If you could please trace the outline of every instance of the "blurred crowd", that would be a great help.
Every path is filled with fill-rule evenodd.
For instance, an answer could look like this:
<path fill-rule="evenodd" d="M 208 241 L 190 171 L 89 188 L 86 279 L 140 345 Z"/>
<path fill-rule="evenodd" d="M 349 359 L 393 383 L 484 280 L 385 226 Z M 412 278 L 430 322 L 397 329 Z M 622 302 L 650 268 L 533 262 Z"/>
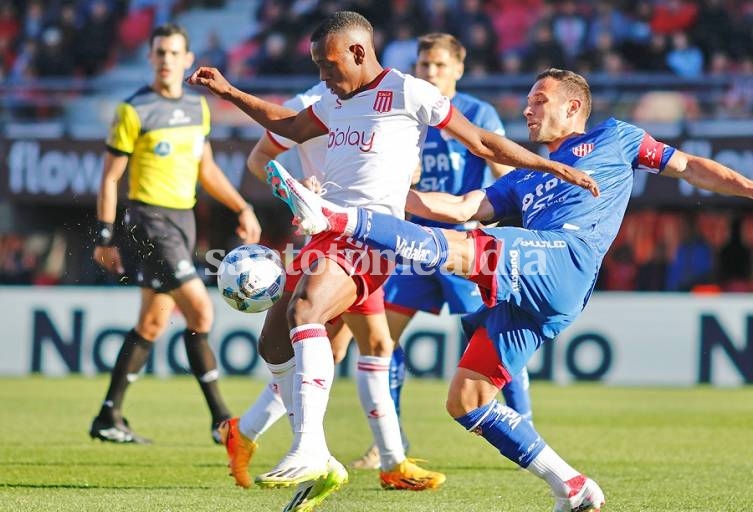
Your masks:
<path fill-rule="evenodd" d="M 153 26 L 170 20 L 175 13 L 190 4 L 172 0 L 0 0 L 0 79 L 27 80 L 38 78 L 92 77 L 113 66 L 119 57 L 146 41 Z"/>
<path fill-rule="evenodd" d="M 200 60 L 223 68 L 234 78 L 266 74 L 302 74 L 314 72 L 308 53 L 308 37 L 314 25 L 332 11 L 344 9 L 358 10 L 374 23 L 377 48 L 384 64 L 408 72 L 415 58 L 416 36 L 433 30 L 454 33 L 468 49 L 467 72 L 471 75 L 529 72 L 551 66 L 571 68 L 583 73 L 600 72 L 619 74 L 634 71 L 666 71 L 681 77 L 696 78 L 705 73 L 753 73 L 753 0 L 381 0 L 256 0 L 252 20 L 238 19 L 249 26 L 248 37 L 225 49 L 217 36 L 196 42 Z M 14 78 L 92 76 L 113 65 L 118 58 L 146 41 L 151 28 L 197 5 L 224 8 L 224 0 L 0 0 L 0 77 Z"/>
<path fill-rule="evenodd" d="M 227 51 L 229 72 L 240 76 L 258 73 L 291 73 L 308 68 L 308 34 L 314 23 L 333 10 L 350 9 L 364 13 L 375 24 L 377 48 L 385 65 L 405 71 L 412 69 L 418 35 L 431 31 L 449 32 L 457 36 L 468 49 L 466 68 L 469 75 L 480 76 L 498 72 L 511 73 L 529 72 L 552 66 L 570 68 L 582 73 L 601 72 L 618 74 L 633 71 L 667 71 L 682 77 L 699 77 L 704 73 L 753 72 L 753 2 L 720 0 L 637 0 L 391 0 L 384 2 L 361 0 L 286 1 L 264 0 L 256 15 L 264 28 L 247 41 Z"/>
<path fill-rule="evenodd" d="M 753 281 L 750 276 L 753 269 L 753 213 L 735 214 L 728 212 L 686 212 L 645 210 L 629 212 L 626 216 L 618 236 L 606 257 L 601 271 L 597 289 L 611 291 L 655 291 L 748 292 L 753 291 Z"/>
<path fill-rule="evenodd" d="M 66 245 L 65 238 L 61 233 L 51 234 L 42 232 L 30 233 L 20 233 L 11 232 L 0 234 L 0 285 L 53 285 L 62 283 L 65 275 L 69 274 L 66 264 Z"/>
<path fill-rule="evenodd" d="M 604 261 L 597 286 L 598 290 L 609 291 L 702 292 L 753 292 L 753 213 L 735 214 L 728 212 L 703 212 L 640 210 L 628 212 L 619 235 Z M 0 234 L 0 284 L 79 284 L 84 285 L 117 284 L 117 276 L 109 276 L 90 262 L 91 248 L 75 262 L 71 261 L 72 250 L 66 246 L 65 237 L 60 233 L 47 234 L 39 232 L 27 234 L 11 233 Z M 199 251 L 195 263 L 198 269 L 208 269 L 209 273 L 200 272 L 208 284 L 212 284 L 213 258 L 206 254 L 213 249 L 227 250 L 220 242 L 204 238 L 199 241 Z M 285 241 L 279 240 L 274 245 L 283 250 Z M 212 232 L 202 226 L 200 232 Z"/>

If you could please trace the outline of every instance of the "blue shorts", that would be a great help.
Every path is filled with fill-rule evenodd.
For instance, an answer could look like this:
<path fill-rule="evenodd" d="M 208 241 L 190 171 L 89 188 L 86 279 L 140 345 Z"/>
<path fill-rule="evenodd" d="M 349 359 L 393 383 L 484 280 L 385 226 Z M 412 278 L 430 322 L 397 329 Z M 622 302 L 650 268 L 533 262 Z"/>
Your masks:
<path fill-rule="evenodd" d="M 398 267 L 388 279 L 384 286 L 386 308 L 410 314 L 421 311 L 438 314 L 446 302 L 451 314 L 469 313 L 478 310 L 483 304 L 478 286 L 464 278 L 457 276 L 436 271 L 428 275 L 421 275 L 411 271 L 411 267 Z M 401 269 L 408 269 L 401 273 Z"/>
<path fill-rule="evenodd" d="M 468 340 L 479 327 L 485 327 L 492 342 L 496 346 L 501 362 L 510 375 L 517 375 L 542 343 L 553 338 L 574 321 L 583 309 L 595 284 L 601 259 L 586 242 L 567 231 L 536 231 L 513 227 L 485 228 L 472 232 L 476 242 L 476 259 L 470 280 L 479 284 L 482 296 L 487 307 L 463 318 L 463 326 Z"/>

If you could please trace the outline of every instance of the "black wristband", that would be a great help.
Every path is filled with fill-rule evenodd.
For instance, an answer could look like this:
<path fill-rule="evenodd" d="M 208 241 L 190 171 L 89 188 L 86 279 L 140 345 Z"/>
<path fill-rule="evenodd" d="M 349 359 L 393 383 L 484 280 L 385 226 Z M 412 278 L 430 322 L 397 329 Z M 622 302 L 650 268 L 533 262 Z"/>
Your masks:
<path fill-rule="evenodd" d="M 113 243 L 114 227 L 113 223 L 101 221 L 98 220 L 96 225 L 95 232 L 95 246 L 111 246 Z"/>

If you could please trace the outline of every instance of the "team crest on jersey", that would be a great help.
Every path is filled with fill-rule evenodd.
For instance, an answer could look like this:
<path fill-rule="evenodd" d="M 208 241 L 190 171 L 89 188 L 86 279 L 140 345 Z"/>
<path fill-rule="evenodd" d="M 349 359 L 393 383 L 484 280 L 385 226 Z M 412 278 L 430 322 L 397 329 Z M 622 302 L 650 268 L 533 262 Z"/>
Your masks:
<path fill-rule="evenodd" d="M 160 141 L 155 145 L 154 149 L 154 153 L 159 156 L 165 157 L 171 153 L 171 144 L 166 141 Z"/>
<path fill-rule="evenodd" d="M 393 95 L 393 91 L 381 90 L 377 92 L 373 108 L 376 112 L 385 113 L 390 111 L 392 107 Z"/>
<path fill-rule="evenodd" d="M 573 154 L 578 157 L 583 157 L 591 153 L 594 149 L 594 143 L 582 143 L 572 149 Z"/>

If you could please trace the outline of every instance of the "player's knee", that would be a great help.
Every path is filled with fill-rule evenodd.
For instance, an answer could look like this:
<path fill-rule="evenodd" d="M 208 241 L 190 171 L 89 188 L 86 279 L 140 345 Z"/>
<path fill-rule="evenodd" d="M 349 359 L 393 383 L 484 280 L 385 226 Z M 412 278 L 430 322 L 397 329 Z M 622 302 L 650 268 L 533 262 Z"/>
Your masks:
<path fill-rule="evenodd" d="M 204 293 L 190 295 L 184 294 L 184 300 L 176 301 L 181 312 L 185 318 L 187 328 L 193 331 L 200 332 L 207 332 L 211 331 L 214 319 L 214 312 L 211 300 L 205 291 Z"/>
<path fill-rule="evenodd" d="M 187 321 L 187 327 L 192 330 L 198 332 L 207 332 L 211 331 L 214 319 L 212 314 L 211 313 L 201 313 L 195 317 L 192 321 Z"/>
<path fill-rule="evenodd" d="M 464 403 L 462 395 L 451 388 L 448 394 L 445 406 L 448 413 L 452 418 L 457 418 L 463 416 L 468 413 L 470 409 L 467 408 L 465 403 Z"/>
<path fill-rule="evenodd" d="M 370 353 L 364 355 L 371 355 L 379 357 L 390 357 L 394 349 L 395 344 L 393 340 L 389 337 L 372 337 L 369 342 Z"/>
<path fill-rule="evenodd" d="M 285 303 L 279 302 L 269 310 L 265 319 L 258 342 L 258 350 L 259 354 L 265 362 L 273 364 L 282 364 L 294 357 L 292 346 L 290 341 L 288 325 L 285 316 L 287 305 L 287 298 L 285 298 Z"/>
<path fill-rule="evenodd" d="M 347 345 L 343 347 L 335 347 L 334 344 L 332 348 L 333 352 L 333 356 L 334 362 L 335 364 L 339 364 L 345 357 L 347 353 Z"/>
<path fill-rule="evenodd" d="M 325 323 L 310 300 L 299 297 L 293 297 L 288 305 L 287 312 L 287 318 L 289 326 L 294 326 L 315 323 Z"/>
<path fill-rule="evenodd" d="M 136 330 L 139 335 L 145 339 L 150 340 L 155 340 L 163 334 L 167 326 L 167 322 L 155 317 L 148 316 L 140 319 L 136 327 Z"/>
<path fill-rule="evenodd" d="M 259 339 L 258 348 L 258 352 L 260 356 L 266 363 L 273 364 L 281 364 L 291 360 L 294 356 L 293 348 L 289 338 L 286 336 L 266 336 L 262 333 Z"/>

